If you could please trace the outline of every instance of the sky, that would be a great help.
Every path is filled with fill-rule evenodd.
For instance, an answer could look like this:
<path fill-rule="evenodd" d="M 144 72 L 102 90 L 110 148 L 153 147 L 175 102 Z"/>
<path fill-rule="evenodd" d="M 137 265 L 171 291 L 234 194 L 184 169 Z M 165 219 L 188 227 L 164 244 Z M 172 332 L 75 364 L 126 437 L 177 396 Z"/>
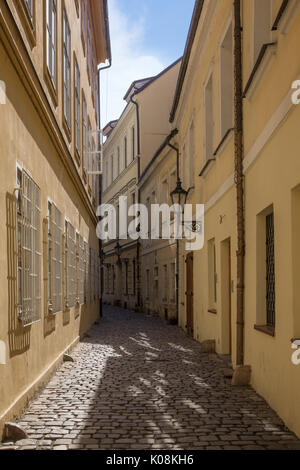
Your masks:
<path fill-rule="evenodd" d="M 126 104 L 123 98 L 131 83 L 135 80 L 156 75 L 176 60 L 183 55 L 186 40 L 194 6 L 195 0 L 108 0 L 112 54 L 112 67 L 105 71 L 101 72 L 101 126 L 103 127 L 111 120 L 118 119 Z"/>

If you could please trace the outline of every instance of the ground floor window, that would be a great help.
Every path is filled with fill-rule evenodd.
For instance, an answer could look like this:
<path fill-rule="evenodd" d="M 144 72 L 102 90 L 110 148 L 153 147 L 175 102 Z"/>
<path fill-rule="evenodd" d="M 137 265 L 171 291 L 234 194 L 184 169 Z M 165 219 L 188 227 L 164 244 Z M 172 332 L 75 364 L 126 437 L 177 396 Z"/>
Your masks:
<path fill-rule="evenodd" d="M 17 241 L 18 245 L 17 268 L 17 282 L 18 302 L 17 309 L 18 317 L 22 322 L 25 327 L 41 319 L 41 252 L 40 219 L 40 189 L 27 172 L 18 168 L 17 171 L 17 184 L 18 188 L 17 197 Z"/>

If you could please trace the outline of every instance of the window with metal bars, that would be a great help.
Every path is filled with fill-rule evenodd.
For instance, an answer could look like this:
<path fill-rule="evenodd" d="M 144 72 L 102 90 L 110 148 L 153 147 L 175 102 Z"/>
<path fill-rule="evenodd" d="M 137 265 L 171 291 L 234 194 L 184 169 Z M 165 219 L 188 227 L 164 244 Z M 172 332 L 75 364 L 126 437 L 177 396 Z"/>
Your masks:
<path fill-rule="evenodd" d="M 78 233 L 76 235 L 76 252 L 77 268 L 76 273 L 77 271 L 76 297 L 76 303 L 80 305 L 84 304 L 84 297 L 85 275 L 85 254 L 83 237 Z"/>
<path fill-rule="evenodd" d="M 17 309 L 18 317 L 25 327 L 41 320 L 41 251 L 40 228 L 40 189 L 28 174 L 23 170 L 17 169 L 17 183 L 19 188 L 17 200 L 17 234 L 18 252 L 17 261 L 18 275 L 17 282 L 18 302 Z"/>
<path fill-rule="evenodd" d="M 87 242 L 84 242 L 84 302 L 85 304 L 88 303 L 88 287 L 89 289 L 88 279 L 89 259 L 89 251 Z"/>
<path fill-rule="evenodd" d="M 49 313 L 55 314 L 62 310 L 62 215 L 54 203 L 50 202 L 48 204 L 48 299 Z"/>
<path fill-rule="evenodd" d="M 76 298 L 76 252 L 75 231 L 74 227 L 69 223 L 71 222 L 66 221 L 65 228 L 65 307 L 70 308 L 74 307 Z"/>
<path fill-rule="evenodd" d="M 274 249 L 274 212 L 266 216 L 266 303 L 267 325 L 274 327 L 275 325 L 275 272 Z"/>

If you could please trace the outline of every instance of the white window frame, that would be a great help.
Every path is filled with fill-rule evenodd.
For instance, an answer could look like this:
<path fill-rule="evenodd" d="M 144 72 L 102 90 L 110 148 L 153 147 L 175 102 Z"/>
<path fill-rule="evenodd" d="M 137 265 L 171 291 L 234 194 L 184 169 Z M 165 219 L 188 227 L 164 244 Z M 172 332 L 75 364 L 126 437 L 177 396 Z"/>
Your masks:
<path fill-rule="evenodd" d="M 56 314 L 62 311 L 62 215 L 58 208 L 52 201 L 48 200 L 48 305 L 49 313 Z"/>
<path fill-rule="evenodd" d="M 77 151 L 80 157 L 81 152 L 80 149 L 81 143 L 80 122 L 80 73 L 78 63 L 76 58 L 75 57 L 74 66 L 74 70 L 75 78 L 74 76 L 75 96 L 75 146 Z"/>
<path fill-rule="evenodd" d="M 19 184 L 18 196 L 17 227 L 17 231 L 18 235 L 17 242 L 19 256 L 17 267 L 18 276 L 17 285 L 18 299 L 17 310 L 18 318 L 24 327 L 31 325 L 41 320 L 41 230 L 40 217 L 41 213 L 40 204 L 40 189 L 26 171 L 17 166 L 17 184 Z"/>
<path fill-rule="evenodd" d="M 71 130 L 71 32 L 66 10 L 64 7 L 63 14 L 63 85 L 64 99 L 63 103 L 64 113 L 64 118 L 66 123 L 69 130 Z"/>
<path fill-rule="evenodd" d="M 56 0 L 46 0 L 46 60 L 47 68 L 52 84 L 56 90 L 57 59 L 57 9 Z"/>

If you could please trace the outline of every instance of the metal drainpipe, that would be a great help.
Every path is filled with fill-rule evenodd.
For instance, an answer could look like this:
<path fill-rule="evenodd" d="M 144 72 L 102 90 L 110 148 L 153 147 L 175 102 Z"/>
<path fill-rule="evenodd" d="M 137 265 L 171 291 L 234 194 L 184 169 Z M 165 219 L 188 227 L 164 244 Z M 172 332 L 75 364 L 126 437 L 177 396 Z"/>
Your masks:
<path fill-rule="evenodd" d="M 234 16 L 235 20 L 234 33 L 234 106 L 235 110 L 234 114 L 235 142 L 235 176 L 237 209 L 237 301 L 237 355 L 236 359 L 237 365 L 244 365 L 244 279 L 245 257 L 245 235 L 244 202 L 244 186 L 243 163 L 244 150 L 243 145 L 243 111 L 242 66 L 242 38 L 241 15 L 241 7 L 240 0 L 234 0 Z"/>
<path fill-rule="evenodd" d="M 100 292 L 99 309 L 99 313 L 100 319 L 103 315 L 103 275 L 102 260 L 103 262 L 102 255 L 102 240 L 99 239 L 99 248 L 101 268 Z M 100 87 L 100 81 L 101 83 L 100 77 L 101 71 L 108 69 L 112 66 L 112 60 L 110 56 L 108 65 L 98 69 L 98 78 L 97 76 L 98 85 L 98 128 L 101 129 L 101 119 L 100 114 L 101 110 Z M 101 205 L 102 199 L 102 175 L 99 175 L 99 205 Z M 98 137 L 98 149 L 100 152 L 102 143 L 100 139 L 100 134 Z"/>
<path fill-rule="evenodd" d="M 138 102 L 133 99 L 134 94 L 132 95 L 130 99 L 133 104 L 134 104 L 136 108 L 137 128 L 137 157 L 138 161 L 137 163 L 138 167 L 137 182 L 139 182 L 140 178 L 140 167 L 141 169 L 140 160 L 140 149 L 141 151 L 140 142 L 140 115 L 139 106 Z M 141 278 L 140 271 L 140 241 L 138 238 L 137 243 L 137 297 L 137 307 L 140 308 L 141 296 L 141 291 L 140 282 Z M 140 204 L 140 189 L 138 189 L 138 204 Z"/>
<path fill-rule="evenodd" d="M 176 242 L 176 322 L 178 326 L 179 318 L 179 240 L 177 237 Z M 176 153 L 177 157 L 176 165 L 177 171 L 176 169 L 177 175 L 177 179 L 178 181 L 180 176 L 179 173 L 179 149 L 175 146 L 169 142 L 168 141 L 168 146 L 172 148 Z"/>

